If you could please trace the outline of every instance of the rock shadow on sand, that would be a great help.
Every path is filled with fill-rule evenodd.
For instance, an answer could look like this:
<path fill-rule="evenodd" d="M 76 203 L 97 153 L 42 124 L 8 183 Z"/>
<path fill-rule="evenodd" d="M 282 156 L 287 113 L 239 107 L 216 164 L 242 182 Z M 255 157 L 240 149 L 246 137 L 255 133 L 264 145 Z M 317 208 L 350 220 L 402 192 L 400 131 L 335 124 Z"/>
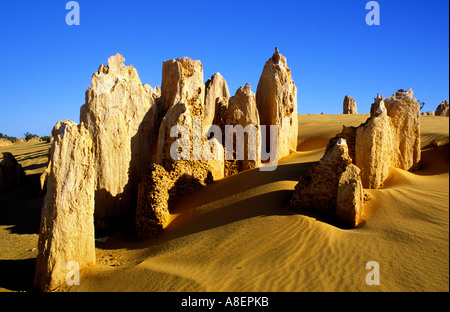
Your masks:
<path fill-rule="evenodd" d="M 420 166 L 419 170 L 413 173 L 420 175 L 436 175 L 450 172 L 449 171 L 449 143 L 439 146 L 433 145 L 433 144 L 422 148 Z"/>
<path fill-rule="evenodd" d="M 0 225 L 8 225 L 11 233 L 18 234 L 38 234 L 40 225 L 41 211 L 44 198 L 40 193 L 40 189 L 39 174 L 27 175 L 26 184 L 16 189 L 7 192 L 7 193 L 0 195 Z"/>
<path fill-rule="evenodd" d="M 251 218 L 265 217 L 275 215 L 281 216 L 296 215 L 303 215 L 345 230 L 346 228 L 334 220 L 323 218 L 319 215 L 309 211 L 292 210 L 288 208 L 294 191 L 294 187 L 300 175 L 307 172 L 316 162 L 279 165 L 276 172 L 264 172 L 257 169 L 248 170 L 215 182 L 193 193 L 187 194 L 173 202 L 171 213 L 176 216 L 161 234 L 148 240 L 142 241 L 132 241 L 121 238 L 113 238 L 104 243 L 97 244 L 96 248 L 105 249 L 142 249 L 159 246 L 182 237 L 209 230 Z"/>
<path fill-rule="evenodd" d="M 13 260 L 0 260 L 0 272 L 2 272 L 0 275 L 0 288 L 3 288 L 14 291 L 33 291 L 34 289 L 33 285 L 36 262 L 36 258 L 29 258 L 31 259 Z"/>

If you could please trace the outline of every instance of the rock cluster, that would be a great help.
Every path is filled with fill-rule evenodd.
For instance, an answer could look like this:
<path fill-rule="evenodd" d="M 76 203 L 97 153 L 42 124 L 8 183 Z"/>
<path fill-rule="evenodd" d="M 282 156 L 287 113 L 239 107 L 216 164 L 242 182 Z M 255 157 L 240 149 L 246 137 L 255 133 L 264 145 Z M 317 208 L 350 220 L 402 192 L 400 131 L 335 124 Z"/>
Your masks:
<path fill-rule="evenodd" d="M 435 114 L 435 116 L 449 117 L 449 114 L 450 110 L 448 101 L 444 100 L 441 104 L 440 103 L 436 109 Z"/>
<path fill-rule="evenodd" d="M 355 100 L 351 97 L 347 95 L 344 97 L 343 106 L 343 114 L 358 114 L 357 108 Z"/>
<path fill-rule="evenodd" d="M 360 169 L 353 164 L 348 152 L 348 148 L 345 139 L 340 138 L 336 142 L 327 152 L 317 165 L 310 169 L 306 174 L 301 176 L 299 181 L 295 188 L 293 196 L 289 206 L 294 209 L 304 209 L 311 210 L 326 218 L 334 219 L 348 227 L 356 227 L 361 223 L 363 210 L 364 198 L 363 188 L 360 176 Z"/>
<path fill-rule="evenodd" d="M 4 192 L 8 191 L 21 186 L 26 182 L 26 175 L 21 165 L 17 161 L 13 155 L 14 154 L 7 152 L 3 152 L 3 159 L 0 163 L 0 194 Z"/>
<path fill-rule="evenodd" d="M 344 138 L 349 142 L 350 154 L 354 164 L 361 169 L 361 178 L 364 188 L 379 188 L 389 175 L 388 168 L 393 167 L 412 171 L 418 169 L 420 158 L 420 124 L 419 115 L 420 107 L 418 102 L 413 96 L 413 90 L 405 91 L 401 89 L 388 99 L 378 95 L 371 107 L 371 115 L 366 122 L 357 127 L 344 127 L 342 133 L 331 139 L 327 150 L 340 138 Z"/>
<path fill-rule="evenodd" d="M 63 283 L 71 269 L 70 265 L 73 264 L 80 269 L 95 262 L 94 209 L 94 188 L 95 180 L 93 142 L 88 132 L 82 124 L 78 125 L 73 122 L 65 120 L 56 124 L 52 132 L 52 141 L 49 160 L 47 190 L 41 214 L 41 221 L 38 246 L 39 251 L 36 262 L 35 287 L 44 291 L 49 291 L 53 290 Z"/>
<path fill-rule="evenodd" d="M 224 78 L 218 73 L 204 84 L 202 62 L 185 57 L 163 62 L 161 89 L 142 84 L 134 66 L 124 66 L 124 58 L 119 54 L 109 57 L 107 66 L 101 65 L 91 79 L 92 84 L 86 92 L 85 103 L 80 110 L 80 125 L 70 121 L 58 122 L 52 133 L 49 165 L 41 177 L 42 186 L 47 183 L 41 223 L 35 285 L 42 290 L 52 290 L 63 280 L 65 266 L 68 261 L 76 261 L 81 268 L 95 261 L 94 242 L 94 227 L 99 230 L 111 230 L 117 222 L 125 220 L 134 223 L 137 237 L 145 239 L 151 237 L 162 230 L 167 224 L 171 202 L 180 196 L 230 174 L 243 170 L 259 167 L 261 163 L 260 110 L 264 110 L 266 124 L 279 126 L 278 139 L 280 143 L 278 158 L 296 149 L 297 137 L 296 89 L 284 57 L 277 51 L 266 64 L 258 87 L 260 103 L 248 84 L 238 89 L 235 95 L 231 98 Z M 255 151 L 244 148 L 244 159 L 225 163 L 224 135 L 229 125 L 232 129 L 254 127 L 255 133 L 248 132 L 243 134 L 244 141 L 256 147 Z M 241 153 L 240 148 L 235 144 L 227 150 L 235 156 Z"/>
<path fill-rule="evenodd" d="M 426 116 L 435 116 L 435 112 L 433 111 L 428 111 L 426 112 L 422 112 L 421 115 Z"/>

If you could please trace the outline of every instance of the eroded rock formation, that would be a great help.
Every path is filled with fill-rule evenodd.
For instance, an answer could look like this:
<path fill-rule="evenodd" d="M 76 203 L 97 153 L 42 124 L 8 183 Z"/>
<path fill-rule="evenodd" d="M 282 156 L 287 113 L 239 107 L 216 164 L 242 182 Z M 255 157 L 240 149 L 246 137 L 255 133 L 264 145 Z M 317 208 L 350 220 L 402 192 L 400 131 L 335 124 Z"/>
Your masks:
<path fill-rule="evenodd" d="M 141 239 L 148 239 L 160 233 L 169 222 L 170 208 L 171 204 L 178 198 L 187 193 L 192 192 L 208 184 L 212 183 L 213 179 L 211 168 L 206 163 L 202 162 L 188 161 L 181 160 L 174 163 L 173 169 L 170 171 L 165 170 L 161 165 L 153 164 L 143 174 L 142 182 L 139 185 L 139 194 L 138 203 L 136 211 L 135 226 L 136 236 Z"/>
<path fill-rule="evenodd" d="M 260 117 L 260 124 L 266 126 L 266 133 L 268 133 L 270 125 L 276 125 L 279 127 L 278 132 L 278 158 L 289 155 L 290 151 L 296 151 L 297 147 L 298 126 L 297 107 L 297 89 L 292 78 L 290 69 L 287 65 L 286 58 L 280 54 L 277 47 L 272 57 L 266 62 L 257 87 L 256 96 L 256 101 Z M 268 143 L 269 141 L 269 135 L 263 135 Z"/>
<path fill-rule="evenodd" d="M 352 160 L 348 154 L 348 148 L 345 139 L 340 138 L 322 159 L 319 163 L 309 170 L 305 175 L 301 176 L 299 181 L 295 188 L 293 197 L 290 203 L 291 208 L 298 209 L 305 209 L 313 211 L 323 217 L 334 219 L 350 227 L 356 227 L 362 220 L 362 216 L 364 200 L 363 188 L 360 177 L 360 169 L 352 164 Z"/>
<path fill-rule="evenodd" d="M 390 118 L 391 133 L 392 139 L 392 153 L 391 163 L 392 167 L 413 171 L 418 169 L 421 154 L 420 135 L 420 121 L 419 117 L 420 111 L 420 106 L 418 102 L 413 96 L 413 89 L 406 91 L 400 89 L 391 97 L 384 100 L 384 104 L 387 110 L 387 114 Z"/>
<path fill-rule="evenodd" d="M 444 100 L 436 109 L 435 114 L 435 116 L 449 117 L 449 112 L 450 110 L 448 101 Z"/>
<path fill-rule="evenodd" d="M 163 62 L 162 83 L 161 96 L 163 105 L 162 110 L 164 113 L 159 130 L 157 148 L 157 156 L 156 163 L 162 165 L 166 170 L 170 170 L 174 160 L 170 153 L 171 146 L 176 141 L 178 137 L 170 134 L 174 126 L 185 127 L 189 132 L 190 138 L 189 147 L 190 151 L 189 158 L 193 157 L 197 158 L 202 156 L 192 154 L 194 148 L 193 144 L 201 144 L 204 93 L 203 72 L 202 65 L 200 61 L 185 57 L 174 60 L 175 59 Z M 194 117 L 199 117 L 200 122 L 194 123 Z M 201 151 L 201 149 L 196 149 L 196 151 Z"/>
<path fill-rule="evenodd" d="M 161 97 L 161 101 L 163 105 L 162 111 L 166 111 L 160 125 L 156 153 L 156 163 L 162 165 L 166 170 L 171 171 L 175 162 L 181 159 L 206 162 L 212 167 L 214 179 L 221 179 L 224 175 L 223 146 L 215 139 L 209 140 L 204 134 L 211 124 L 205 121 L 204 103 L 205 99 L 205 86 L 203 83 L 203 72 L 202 65 L 200 61 L 185 57 L 178 59 L 164 62 L 163 69 Z M 213 150 L 214 157 L 204 157 L 203 147 L 214 149 Z M 181 151 L 174 157 L 174 151 L 172 149 L 175 143 Z"/>
<path fill-rule="evenodd" d="M 92 84 L 86 92 L 86 100 L 80 111 L 80 125 L 68 121 L 58 122 L 52 133 L 49 165 L 42 176 L 42 184 L 47 183 L 47 192 L 42 213 L 35 286 L 42 290 L 53 290 L 66 278 L 68 263 L 75 263 L 81 268 L 95 262 L 94 231 L 94 220 L 98 230 L 108 228 L 117 221 L 133 215 L 137 237 L 148 238 L 160 232 L 168 223 L 172 203 L 181 196 L 224 176 L 224 153 L 222 136 L 225 132 L 225 125 L 246 127 L 250 125 L 255 126 L 256 136 L 246 135 L 250 145 L 256 145 L 255 159 L 247 159 L 247 144 L 243 144 L 245 159 L 237 167 L 237 171 L 258 167 L 260 163 L 258 130 L 262 121 L 259 116 L 258 107 L 263 111 L 265 125 L 278 125 L 278 156 L 282 158 L 297 147 L 297 111 L 296 89 L 284 57 L 276 51 L 272 58 L 266 63 L 258 85 L 260 104 L 248 85 L 239 89 L 231 100 L 226 82 L 220 74 L 214 75 L 204 86 L 201 62 L 183 58 L 164 62 L 161 89 L 142 84 L 134 66 L 124 66 L 124 58 L 119 54 L 109 57 L 107 66 L 101 65 L 92 78 Z M 184 152 L 183 147 L 187 147 L 187 157 L 172 157 Z M 183 137 L 182 131 L 188 132 L 188 137 Z M 234 155 L 239 151 L 233 148 Z M 0 175 L 4 178 L 3 170 Z"/>
<path fill-rule="evenodd" d="M 92 84 L 86 92 L 86 103 L 80 108 L 80 121 L 85 124 L 94 142 L 95 160 L 95 206 L 95 215 L 96 225 L 100 228 L 105 228 L 119 220 L 125 215 L 132 215 L 136 204 L 137 188 L 141 172 L 151 164 L 152 145 L 151 139 L 155 126 L 151 119 L 150 109 L 154 102 L 152 88 L 148 85 L 143 85 L 140 80 L 137 71 L 132 65 L 125 67 L 123 55 L 117 54 L 108 58 L 108 66 L 101 65 L 96 73 L 92 76 Z"/>
<path fill-rule="evenodd" d="M 219 124 L 214 122 L 221 119 L 221 113 L 223 109 L 223 106 L 227 107 L 230 96 L 228 86 L 225 80 L 220 73 L 215 73 L 205 84 L 205 90 L 204 113 L 204 123 L 205 127 L 204 132 L 208 130 L 208 125 L 214 124 L 220 126 Z"/>
<path fill-rule="evenodd" d="M 392 165 L 392 155 L 393 151 L 392 132 L 390 118 L 384 105 L 384 100 L 382 99 L 375 104 L 377 108 L 374 107 L 372 116 L 364 123 L 357 128 L 356 132 L 355 155 L 355 163 L 361 170 L 361 180 L 364 188 L 377 189 L 389 177 L 389 169 Z"/>
<path fill-rule="evenodd" d="M 229 99 L 228 106 L 222 116 L 223 123 L 226 125 L 223 131 L 225 138 L 224 144 L 225 146 L 226 159 L 232 158 L 232 164 L 236 164 L 238 171 L 256 168 L 260 166 L 261 162 L 260 140 L 259 127 L 260 123 L 258 110 L 256 104 L 255 94 L 251 90 L 251 86 L 247 83 L 245 87 L 241 87 L 237 90 L 235 95 Z M 227 175 L 231 175 L 233 165 L 228 164 L 227 168 L 228 170 Z M 243 137 L 241 134 L 241 129 L 243 133 Z"/>
<path fill-rule="evenodd" d="M 88 132 L 82 124 L 78 125 L 73 122 L 66 120 L 56 124 L 52 132 L 52 140 L 48 170 L 48 177 L 47 192 L 45 197 L 41 215 L 41 221 L 38 246 L 39 251 L 36 262 L 35 287 L 43 291 L 51 291 L 66 281 L 66 276 L 73 269 L 72 265 L 80 269 L 95 262 L 94 206 L 95 177 L 94 164 L 93 142 Z"/>
<path fill-rule="evenodd" d="M 347 95 L 346 95 L 343 102 L 343 114 L 358 114 L 357 108 L 355 100 L 351 97 Z"/>
<path fill-rule="evenodd" d="M 354 164 L 361 169 L 361 180 L 365 188 L 379 188 L 389 175 L 388 168 L 393 167 L 412 171 L 418 169 L 420 158 L 420 124 L 419 115 L 420 107 L 417 101 L 413 96 L 413 90 L 400 90 L 387 100 L 378 94 L 371 107 L 371 115 L 366 122 L 357 127 L 343 127 L 343 132 L 330 140 L 327 151 L 331 148 L 339 138 L 345 138 L 349 144 L 350 150 L 349 152 Z"/>

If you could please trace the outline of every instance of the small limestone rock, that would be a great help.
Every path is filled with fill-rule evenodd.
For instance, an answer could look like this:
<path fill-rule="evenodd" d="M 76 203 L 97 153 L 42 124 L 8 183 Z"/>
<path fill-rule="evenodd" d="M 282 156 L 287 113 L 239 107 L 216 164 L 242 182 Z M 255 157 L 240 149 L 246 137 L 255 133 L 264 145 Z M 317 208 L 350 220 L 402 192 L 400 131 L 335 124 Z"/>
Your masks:
<path fill-rule="evenodd" d="M 35 287 L 43 291 L 51 291 L 64 283 L 69 272 L 73 269 L 69 264 L 75 264 L 80 269 L 95 262 L 94 206 L 94 196 L 95 184 L 93 142 L 88 132 L 82 124 L 78 125 L 73 122 L 66 120 L 56 124 L 52 132 L 52 141 L 48 171 L 48 178 L 47 191 L 42 208 L 38 247 L 38 254 L 36 262 Z"/>
<path fill-rule="evenodd" d="M 298 183 L 295 187 L 293 197 L 290 203 L 291 208 L 298 209 L 307 209 L 315 212 L 324 217 L 338 220 L 347 226 L 354 227 L 360 223 L 363 210 L 363 189 L 360 177 L 360 169 L 353 164 L 351 159 L 348 154 L 348 148 L 345 139 L 340 138 L 336 143 L 320 161 L 320 162 L 308 171 L 305 175 L 301 176 Z"/>
<path fill-rule="evenodd" d="M 449 113 L 450 109 L 449 110 L 449 105 L 448 101 L 444 100 L 436 109 L 435 114 L 435 116 L 449 117 Z"/>
<path fill-rule="evenodd" d="M 422 112 L 421 115 L 424 116 L 435 116 L 435 112 L 433 111 L 428 111 L 426 112 Z"/>
<path fill-rule="evenodd" d="M 362 182 L 360 176 L 360 169 L 351 163 L 342 174 L 339 181 L 338 192 L 336 202 L 336 219 L 351 227 L 357 227 L 362 221 L 362 216 L 364 205 L 364 192 Z"/>
<path fill-rule="evenodd" d="M 13 144 L 11 141 L 4 138 L 0 138 L 0 147 L 2 147 L 9 146 Z"/>
<path fill-rule="evenodd" d="M 343 102 L 343 114 L 358 114 L 357 108 L 355 100 L 351 97 L 347 95 L 346 95 Z"/>

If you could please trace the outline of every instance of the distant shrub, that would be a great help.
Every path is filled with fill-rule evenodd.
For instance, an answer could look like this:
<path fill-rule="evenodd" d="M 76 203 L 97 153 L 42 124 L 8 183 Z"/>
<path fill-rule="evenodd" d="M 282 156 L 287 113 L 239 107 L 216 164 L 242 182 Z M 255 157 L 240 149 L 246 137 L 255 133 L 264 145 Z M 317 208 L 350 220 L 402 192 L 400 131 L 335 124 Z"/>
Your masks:
<path fill-rule="evenodd" d="M 46 142 L 49 143 L 50 143 L 50 137 L 48 136 L 41 136 L 40 138 L 41 140 Z"/>
<path fill-rule="evenodd" d="M 13 142 L 18 139 L 15 137 L 9 136 L 5 134 L 0 133 L 0 139 L 2 138 L 10 141 Z"/>

